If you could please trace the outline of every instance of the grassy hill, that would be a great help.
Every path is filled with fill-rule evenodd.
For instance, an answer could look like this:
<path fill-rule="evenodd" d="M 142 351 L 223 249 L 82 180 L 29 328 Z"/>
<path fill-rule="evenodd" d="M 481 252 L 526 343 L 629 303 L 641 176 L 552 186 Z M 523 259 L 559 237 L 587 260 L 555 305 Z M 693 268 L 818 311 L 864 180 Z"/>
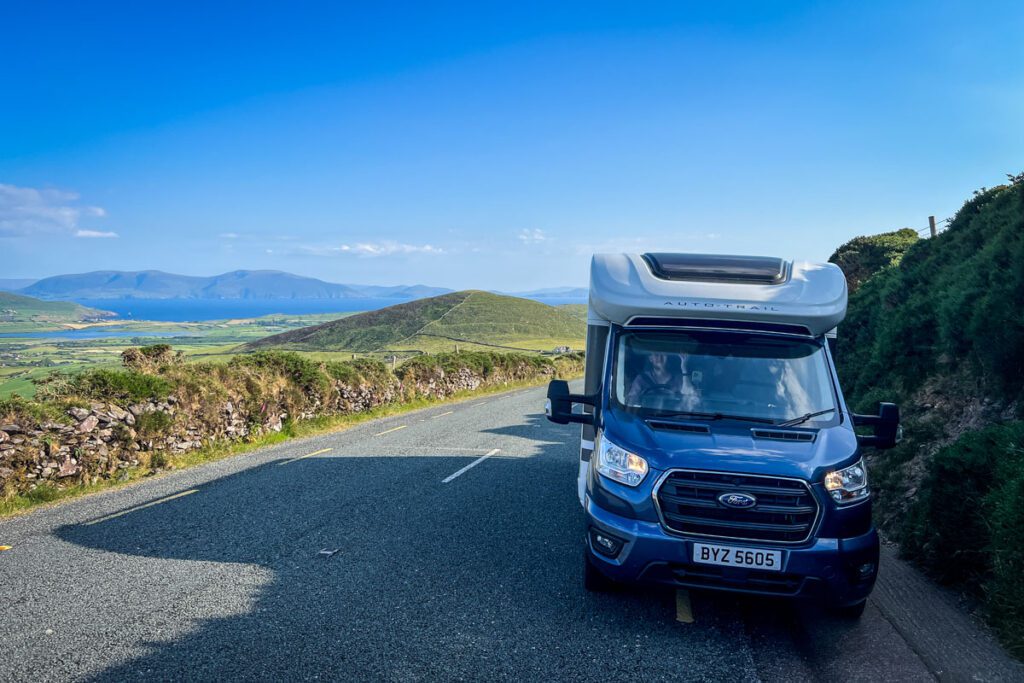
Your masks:
<path fill-rule="evenodd" d="M 74 322 L 100 319 L 115 316 L 112 313 L 82 306 L 71 302 L 52 302 L 39 300 L 31 297 L 0 291 L 0 322 L 44 322 L 51 323 Z"/>
<path fill-rule="evenodd" d="M 534 301 L 473 290 L 467 290 L 401 304 L 302 329 L 271 336 L 248 345 L 248 349 L 282 347 L 302 350 L 368 352 L 391 350 L 436 350 L 439 341 L 460 341 L 480 344 L 542 349 L 564 344 L 580 348 L 585 337 L 585 323 L 571 313 Z"/>
<path fill-rule="evenodd" d="M 848 316 L 839 329 L 838 370 L 850 404 L 866 413 L 878 399 L 900 401 L 905 433 L 904 442 L 891 451 L 871 455 L 869 462 L 877 521 L 901 546 L 901 551 L 940 580 L 975 594 L 1011 652 L 1024 658 L 1024 512 L 1024 322 L 1019 309 L 1024 297 L 1024 174 L 1008 185 L 978 192 L 955 214 L 947 230 L 931 240 L 904 239 L 902 259 L 890 266 L 888 257 L 871 259 L 874 266 L 885 266 L 870 275 L 850 297 Z M 890 248 L 899 234 L 890 232 L 883 240 Z"/>

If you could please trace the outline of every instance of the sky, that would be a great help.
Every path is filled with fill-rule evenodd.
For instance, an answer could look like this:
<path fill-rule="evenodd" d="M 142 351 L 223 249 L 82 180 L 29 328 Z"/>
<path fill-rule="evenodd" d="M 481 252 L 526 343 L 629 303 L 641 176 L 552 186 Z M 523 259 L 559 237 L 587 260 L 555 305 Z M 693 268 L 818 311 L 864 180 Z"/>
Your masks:
<path fill-rule="evenodd" d="M 155 269 L 200 276 L 240 269 L 276 269 L 343 283 L 412 284 L 521 291 L 550 286 L 586 286 L 590 253 L 608 251 L 679 251 L 757 254 L 821 261 L 852 236 L 927 225 L 927 216 L 950 217 L 974 190 L 1024 170 L 1024 2 L 644 2 L 474 3 L 48 2 L 5 2 L 0 17 L 0 278 L 33 278 L 72 272 Z"/>

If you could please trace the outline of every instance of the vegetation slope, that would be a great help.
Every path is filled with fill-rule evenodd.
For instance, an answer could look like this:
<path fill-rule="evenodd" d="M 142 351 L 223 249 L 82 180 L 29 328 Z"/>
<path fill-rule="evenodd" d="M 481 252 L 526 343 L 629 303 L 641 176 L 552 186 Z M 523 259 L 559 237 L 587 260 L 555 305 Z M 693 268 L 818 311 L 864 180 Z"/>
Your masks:
<path fill-rule="evenodd" d="M 113 313 L 86 307 L 70 302 L 50 302 L 7 292 L 0 292 L 0 322 L 73 322 L 110 317 L 114 317 Z"/>
<path fill-rule="evenodd" d="M 585 322 L 570 313 L 535 301 L 474 290 L 467 290 L 401 304 L 359 314 L 327 323 L 271 336 L 249 344 L 248 349 L 275 347 L 305 350 L 366 352 L 393 350 L 431 348 L 437 339 L 471 342 L 484 345 L 515 346 L 538 340 L 574 340 L 579 346 L 585 336 Z"/>
<path fill-rule="evenodd" d="M 850 298 L 848 317 L 840 329 L 838 365 L 846 396 L 858 411 L 870 412 L 876 400 L 900 401 L 906 437 L 898 448 L 874 455 L 869 461 L 879 523 L 901 546 L 901 551 L 939 579 L 976 593 L 1011 652 L 1024 657 L 1024 489 L 1024 404 L 1024 326 L 1018 306 L 1024 298 L 1024 176 L 1016 176 L 1010 184 L 978 192 L 955 214 L 947 230 L 934 239 L 913 240 L 901 258 L 871 275 Z M 873 246 L 892 248 L 892 232 Z"/>

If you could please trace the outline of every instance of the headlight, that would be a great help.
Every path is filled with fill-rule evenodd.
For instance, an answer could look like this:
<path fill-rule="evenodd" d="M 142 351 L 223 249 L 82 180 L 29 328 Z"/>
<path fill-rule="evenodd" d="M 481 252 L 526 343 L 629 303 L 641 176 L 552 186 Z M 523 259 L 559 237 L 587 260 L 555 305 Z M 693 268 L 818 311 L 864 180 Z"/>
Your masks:
<path fill-rule="evenodd" d="M 646 460 L 615 445 L 598 433 L 596 440 L 596 447 L 594 452 L 596 456 L 596 466 L 598 473 L 608 478 L 628 486 L 634 487 L 641 483 L 648 471 L 648 465 Z"/>
<path fill-rule="evenodd" d="M 852 466 L 836 471 L 828 472 L 825 477 L 825 487 L 833 499 L 840 504 L 845 504 L 861 500 L 869 496 L 869 491 L 866 467 L 862 460 Z"/>

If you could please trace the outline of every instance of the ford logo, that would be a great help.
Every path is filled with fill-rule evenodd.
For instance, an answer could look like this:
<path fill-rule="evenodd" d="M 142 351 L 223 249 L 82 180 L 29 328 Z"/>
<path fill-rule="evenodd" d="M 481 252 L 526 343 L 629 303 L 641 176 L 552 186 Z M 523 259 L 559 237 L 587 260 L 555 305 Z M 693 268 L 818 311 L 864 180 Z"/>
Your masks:
<path fill-rule="evenodd" d="M 757 499 L 752 495 L 744 493 L 723 493 L 716 498 L 723 505 L 730 508 L 743 509 L 754 507 L 757 503 Z"/>

